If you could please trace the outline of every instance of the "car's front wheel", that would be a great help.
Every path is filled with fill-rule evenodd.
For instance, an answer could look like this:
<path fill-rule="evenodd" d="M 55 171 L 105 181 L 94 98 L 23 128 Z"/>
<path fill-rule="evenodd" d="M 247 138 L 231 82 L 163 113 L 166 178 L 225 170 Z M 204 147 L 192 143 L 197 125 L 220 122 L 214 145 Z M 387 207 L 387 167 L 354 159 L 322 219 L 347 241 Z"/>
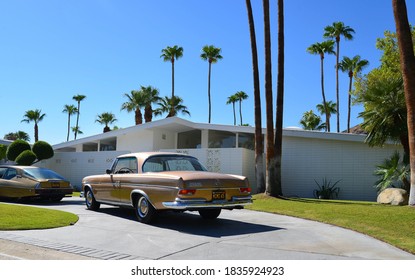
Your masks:
<path fill-rule="evenodd" d="M 203 209 L 198 211 L 201 217 L 205 219 L 209 219 L 211 220 L 215 219 L 220 215 L 221 211 L 221 209 Z"/>
<path fill-rule="evenodd" d="M 88 210 L 98 210 L 100 207 L 100 203 L 97 202 L 94 197 L 92 190 L 88 188 L 85 193 L 85 198 L 86 206 Z"/>
<path fill-rule="evenodd" d="M 152 222 L 155 217 L 157 212 L 156 210 L 145 196 L 140 196 L 136 201 L 135 206 L 135 210 L 136 216 L 139 222 L 145 223 L 148 224 Z"/>

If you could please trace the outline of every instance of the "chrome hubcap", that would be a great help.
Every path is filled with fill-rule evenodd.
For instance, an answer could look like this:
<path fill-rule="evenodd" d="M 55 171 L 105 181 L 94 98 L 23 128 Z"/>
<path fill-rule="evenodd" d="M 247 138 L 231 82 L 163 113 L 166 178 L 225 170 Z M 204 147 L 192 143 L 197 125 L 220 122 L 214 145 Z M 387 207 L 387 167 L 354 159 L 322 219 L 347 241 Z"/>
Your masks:
<path fill-rule="evenodd" d="M 148 201 L 143 197 L 142 196 L 139 200 L 138 205 L 138 213 L 140 216 L 141 217 L 145 217 L 147 215 L 148 211 Z"/>

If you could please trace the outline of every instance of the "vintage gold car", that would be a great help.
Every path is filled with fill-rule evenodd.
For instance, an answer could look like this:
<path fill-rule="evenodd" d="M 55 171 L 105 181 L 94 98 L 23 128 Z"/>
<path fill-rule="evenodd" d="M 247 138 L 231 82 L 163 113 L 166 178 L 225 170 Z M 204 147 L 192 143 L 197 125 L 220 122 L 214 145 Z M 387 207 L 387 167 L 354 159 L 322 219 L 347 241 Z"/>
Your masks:
<path fill-rule="evenodd" d="M 32 166 L 11 166 L 5 165 L 0 167 L 0 197 L 15 198 L 17 199 L 28 198 L 44 199 L 59 202 L 64 196 L 73 194 L 73 189 L 69 181 L 65 180 L 62 176 L 49 169 Z"/>
<path fill-rule="evenodd" d="M 247 178 L 240 176 L 208 172 L 204 166 L 194 157 L 182 154 L 154 152 L 155 153 L 136 153 L 123 155 L 116 158 L 111 168 L 107 170 L 107 174 L 84 177 L 82 183 L 87 209 L 97 210 L 101 203 L 119 206 L 134 207 L 138 221 L 145 223 L 150 223 L 159 211 L 168 210 L 187 211 L 198 211 L 201 216 L 206 219 L 216 219 L 220 214 L 222 209 L 242 209 L 244 205 L 252 204 L 251 190 Z"/>

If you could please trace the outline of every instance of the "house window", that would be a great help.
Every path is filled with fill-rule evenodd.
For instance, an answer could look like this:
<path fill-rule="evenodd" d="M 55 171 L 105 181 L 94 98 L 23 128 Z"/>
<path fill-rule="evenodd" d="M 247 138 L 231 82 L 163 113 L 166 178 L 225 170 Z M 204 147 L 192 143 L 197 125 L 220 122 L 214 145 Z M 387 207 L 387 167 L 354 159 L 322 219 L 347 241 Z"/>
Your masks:
<path fill-rule="evenodd" d="M 201 148 L 201 130 L 192 130 L 190 131 L 182 132 L 178 133 L 178 141 L 177 148 L 180 149 L 192 149 Z"/>
<path fill-rule="evenodd" d="M 209 148 L 235 148 L 236 146 L 236 134 L 230 132 L 224 131 L 209 130 L 209 137 L 208 135 L 209 143 Z"/>
<path fill-rule="evenodd" d="M 238 147 L 240 148 L 244 148 L 252 150 L 256 149 L 255 148 L 255 143 L 254 134 L 248 133 L 239 133 L 238 136 Z"/>
<path fill-rule="evenodd" d="M 100 151 L 115 151 L 116 149 L 116 138 L 110 138 L 108 139 L 104 139 L 100 141 Z"/>

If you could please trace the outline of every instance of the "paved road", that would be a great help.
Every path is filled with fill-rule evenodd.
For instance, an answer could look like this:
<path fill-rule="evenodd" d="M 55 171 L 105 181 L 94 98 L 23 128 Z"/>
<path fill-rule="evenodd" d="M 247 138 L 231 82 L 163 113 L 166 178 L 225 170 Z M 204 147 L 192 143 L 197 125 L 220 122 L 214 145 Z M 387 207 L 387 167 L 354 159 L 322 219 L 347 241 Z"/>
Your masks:
<path fill-rule="evenodd" d="M 245 210 L 224 211 L 216 221 L 207 221 L 192 213 L 163 213 L 153 225 L 139 224 L 135 219 L 133 211 L 109 206 L 102 206 L 99 212 L 86 210 L 82 198 L 65 198 L 61 203 L 35 206 L 63 210 L 77 214 L 81 219 L 74 225 L 56 229 L 21 231 L 0 231 L 0 259 L 26 258 L 33 259 L 121 259 L 173 260 L 258 259 L 306 260 L 317 259 L 389 259 L 415 259 L 415 256 L 367 236 L 348 230 L 316 222 L 284 216 Z M 15 245 L 30 246 L 19 251 L 33 252 L 36 248 L 43 253 L 27 255 L 15 252 L 11 248 Z"/>

